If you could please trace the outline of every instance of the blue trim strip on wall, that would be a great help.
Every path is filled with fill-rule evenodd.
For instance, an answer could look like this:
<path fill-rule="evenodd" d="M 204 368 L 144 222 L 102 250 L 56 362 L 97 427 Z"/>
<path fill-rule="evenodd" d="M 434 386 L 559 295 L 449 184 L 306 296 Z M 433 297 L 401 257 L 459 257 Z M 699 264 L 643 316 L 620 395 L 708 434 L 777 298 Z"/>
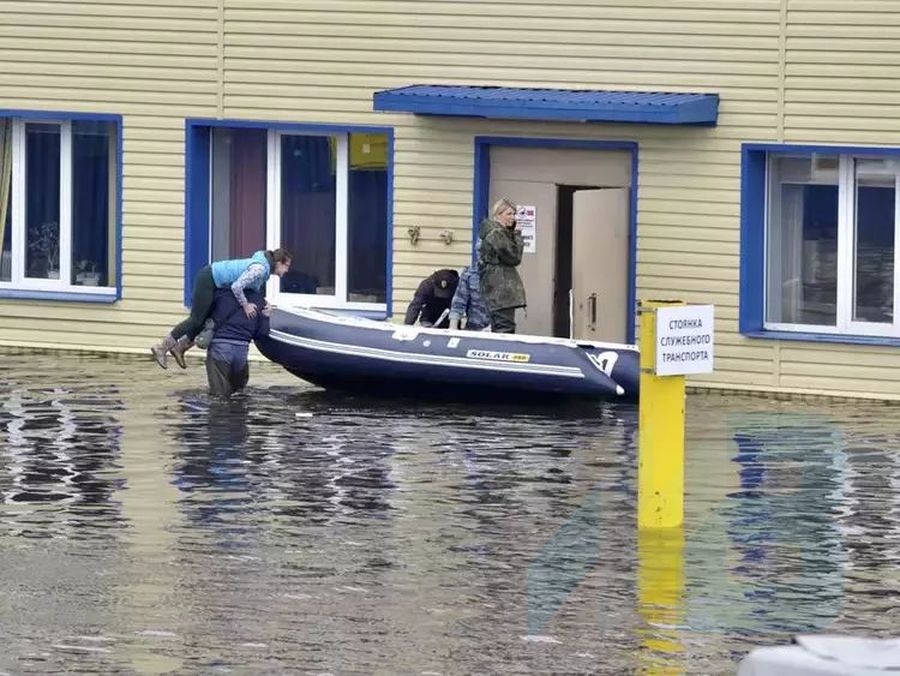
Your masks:
<path fill-rule="evenodd" d="M 474 156 L 473 238 L 473 244 L 477 238 L 481 220 L 487 216 L 490 185 L 490 146 L 494 145 L 511 147 L 554 148 L 604 150 L 628 150 L 631 155 L 631 185 L 629 224 L 629 255 L 628 268 L 629 274 L 628 293 L 627 342 L 633 343 L 635 339 L 637 231 L 638 178 L 639 144 L 631 141 L 600 141 L 576 139 L 554 139 L 527 137 L 508 137 L 476 136 Z"/>
<path fill-rule="evenodd" d="M 387 186 L 387 207 L 386 222 L 387 232 L 386 243 L 387 247 L 386 258 L 386 306 L 385 317 L 392 317 L 393 297 L 393 224 L 394 202 L 393 198 L 395 137 L 393 127 L 388 130 L 382 131 L 376 133 L 387 133 L 387 145 L 388 149 L 387 168 L 388 173 L 386 182 Z"/>
<path fill-rule="evenodd" d="M 62 291 L 53 291 L 18 289 L 0 289 L 0 299 L 41 300 L 90 303 L 113 304 L 120 298 L 119 294 L 81 293 Z"/>
<path fill-rule="evenodd" d="M 209 217 L 211 168 L 210 159 L 211 128 L 218 127 L 236 128 L 273 129 L 277 131 L 332 134 L 337 133 L 374 133 L 386 135 L 388 146 L 387 169 L 387 203 L 386 226 L 387 231 L 386 272 L 386 307 L 387 317 L 392 313 L 393 261 L 393 241 L 394 203 L 393 198 L 395 137 L 393 127 L 353 125 L 313 124 L 278 121 L 196 118 L 187 118 L 185 122 L 185 262 L 184 292 L 185 306 L 190 307 L 193 279 L 202 267 L 209 263 Z"/>
<path fill-rule="evenodd" d="M 769 153 L 810 155 L 814 153 L 847 154 L 866 156 L 900 156 L 900 147 L 886 147 L 745 143 L 742 147 L 741 165 L 740 290 L 739 329 L 742 335 L 750 338 L 788 340 L 822 343 L 834 343 L 900 347 L 900 338 L 838 334 L 825 334 L 800 331 L 765 330 L 765 295 L 766 291 L 765 246 L 767 160 Z"/>
<path fill-rule="evenodd" d="M 211 136 L 209 127 L 192 124 L 191 120 L 186 122 L 185 178 L 184 280 L 183 285 L 184 305 L 190 309 L 194 279 L 202 268 L 209 263 L 210 146 Z"/>
<path fill-rule="evenodd" d="M 124 129 L 121 116 L 117 116 L 119 120 L 115 120 L 117 130 L 116 145 L 117 170 L 116 181 L 116 250 L 116 300 L 121 300 L 124 294 L 123 281 L 123 187 L 124 165 Z"/>
<path fill-rule="evenodd" d="M 765 259 L 765 191 L 767 155 L 765 151 L 753 150 L 746 146 L 742 149 L 741 164 L 740 248 L 740 297 L 739 324 L 741 333 L 762 330 L 764 321 L 765 277 L 764 263 Z"/>
<path fill-rule="evenodd" d="M 490 209 L 489 200 L 490 172 L 490 161 L 489 144 L 480 140 L 485 137 L 476 137 L 475 141 L 474 160 L 473 212 L 472 263 L 476 263 L 476 249 L 479 237 L 481 221 L 486 218 Z"/>
<path fill-rule="evenodd" d="M 122 299 L 123 295 L 123 176 L 124 172 L 123 139 L 124 131 L 123 116 L 119 114 L 21 109 L 0 109 L 0 117 L 15 117 L 30 120 L 69 121 L 90 121 L 114 123 L 116 132 L 115 154 L 116 158 L 116 178 L 114 235 L 116 244 L 116 268 L 115 295 L 70 293 L 65 291 L 54 292 L 19 290 L 0 290 L 0 297 L 14 299 L 71 301 L 110 304 Z"/>

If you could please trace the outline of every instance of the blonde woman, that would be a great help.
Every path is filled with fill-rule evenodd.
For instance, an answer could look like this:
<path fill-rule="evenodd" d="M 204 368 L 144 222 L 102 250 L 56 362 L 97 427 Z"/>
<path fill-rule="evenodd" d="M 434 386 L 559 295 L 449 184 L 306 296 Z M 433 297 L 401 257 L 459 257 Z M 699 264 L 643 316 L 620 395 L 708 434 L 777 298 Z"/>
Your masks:
<path fill-rule="evenodd" d="M 516 268 L 521 262 L 524 244 L 521 234 L 515 228 L 516 207 L 509 199 L 500 199 L 492 207 L 490 217 L 482 222 L 480 228 L 479 261 L 481 292 L 490 312 L 493 333 L 516 333 L 515 310 L 526 306 L 526 297 L 524 285 Z"/>

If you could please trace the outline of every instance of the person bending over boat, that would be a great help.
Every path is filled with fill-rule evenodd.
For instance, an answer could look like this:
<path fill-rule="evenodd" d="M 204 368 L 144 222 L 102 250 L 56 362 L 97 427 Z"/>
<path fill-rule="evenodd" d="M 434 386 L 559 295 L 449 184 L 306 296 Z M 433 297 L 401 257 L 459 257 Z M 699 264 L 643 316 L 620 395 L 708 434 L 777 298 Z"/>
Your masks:
<path fill-rule="evenodd" d="M 459 275 L 457 271 L 452 269 L 439 269 L 421 281 L 407 309 L 405 316 L 405 324 L 412 325 L 418 321 L 422 326 L 438 328 L 448 328 L 450 322 L 446 317 L 459 280 Z M 434 324 L 440 320 L 439 324 Z"/>
<path fill-rule="evenodd" d="M 221 289 L 216 291 L 211 317 L 215 323 L 216 329 L 207 351 L 206 368 L 210 396 L 227 397 L 243 389 L 249 380 L 249 368 L 248 355 L 250 342 L 269 334 L 271 309 L 261 292 L 246 288 L 244 294 L 245 303 L 252 304 L 256 312 L 250 314 L 229 289 Z"/>
<path fill-rule="evenodd" d="M 288 250 L 281 248 L 273 250 L 256 251 L 251 258 L 219 261 L 203 267 L 198 273 L 194 281 L 190 316 L 174 327 L 160 343 L 151 348 L 152 356 L 163 369 L 167 368 L 167 354 L 171 354 L 182 369 L 186 368 L 184 353 L 193 346 L 195 337 L 202 330 L 210 312 L 217 289 L 230 289 L 248 319 L 252 319 L 257 312 L 256 306 L 246 300 L 245 293 L 247 289 L 261 291 L 271 275 L 282 276 L 290 269 L 292 255 Z"/>
<path fill-rule="evenodd" d="M 473 265 L 465 268 L 460 275 L 457 288 L 450 305 L 449 321 L 451 329 L 459 329 L 461 317 L 466 317 L 465 330 L 482 331 L 490 328 L 491 323 L 489 310 L 485 304 L 481 293 L 479 275 L 477 266 Z"/>
<path fill-rule="evenodd" d="M 501 199 L 494 204 L 490 216 L 481 223 L 478 251 L 481 293 L 490 311 L 492 331 L 500 333 L 516 333 L 515 310 L 526 306 L 526 297 L 524 285 L 516 268 L 521 263 L 524 244 L 521 234 L 516 228 L 515 216 L 516 210 L 515 205 L 507 199 Z"/>

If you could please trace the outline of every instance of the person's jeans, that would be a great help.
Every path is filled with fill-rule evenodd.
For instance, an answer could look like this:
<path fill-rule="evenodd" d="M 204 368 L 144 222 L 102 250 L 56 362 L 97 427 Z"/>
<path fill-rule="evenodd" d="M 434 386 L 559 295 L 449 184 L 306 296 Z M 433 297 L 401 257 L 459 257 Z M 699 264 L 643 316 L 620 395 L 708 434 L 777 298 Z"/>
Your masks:
<path fill-rule="evenodd" d="M 206 266 L 200 270 L 195 278 L 193 287 L 191 308 L 189 317 L 174 327 L 171 332 L 172 337 L 177 340 L 182 336 L 187 336 L 191 342 L 202 329 L 213 305 L 216 286 L 212 274 L 211 266 Z"/>
<path fill-rule="evenodd" d="M 491 318 L 492 332 L 497 333 L 515 333 L 516 329 L 515 316 L 515 308 L 505 308 L 490 312 Z"/>
<path fill-rule="evenodd" d="M 248 344 L 236 341 L 218 341 L 214 339 L 207 352 L 206 367 L 210 395 L 226 397 L 245 388 L 249 379 Z"/>

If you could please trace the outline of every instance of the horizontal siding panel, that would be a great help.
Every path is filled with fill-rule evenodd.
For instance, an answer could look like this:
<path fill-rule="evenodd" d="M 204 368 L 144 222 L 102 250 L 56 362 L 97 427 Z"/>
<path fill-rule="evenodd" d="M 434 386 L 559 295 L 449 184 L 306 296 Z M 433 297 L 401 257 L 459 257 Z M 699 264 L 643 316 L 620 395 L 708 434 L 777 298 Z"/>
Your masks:
<path fill-rule="evenodd" d="M 229 35 L 253 34 L 260 35 L 291 33 L 299 38 L 325 38 L 340 39 L 361 38 L 398 41 L 403 40 L 458 42 L 477 42 L 480 50 L 486 42 L 502 52 L 507 49 L 520 50 L 522 44 L 520 35 L 514 31 L 504 32 L 480 23 L 462 28 L 449 26 L 411 25 L 404 21 L 378 23 L 370 20 L 338 21 L 313 21 L 304 13 L 292 13 L 287 20 L 275 24 L 270 20 L 248 19 L 234 10 L 226 10 L 225 32 Z M 584 42 L 585 31 L 582 27 L 571 31 L 558 30 L 532 32 L 526 44 L 540 50 L 551 45 L 571 49 L 600 50 L 594 53 L 607 55 L 614 54 L 640 56 L 641 44 L 647 51 L 647 55 L 664 59 L 683 54 L 685 58 L 707 58 L 723 55 L 737 60 L 758 52 L 767 52 L 760 59 L 777 62 L 778 38 L 772 35 L 754 36 L 744 35 L 686 34 L 675 31 L 660 33 L 603 30 L 601 39 L 593 44 Z"/>
<path fill-rule="evenodd" d="M 87 101 L 110 103 L 141 105 L 155 104 L 167 106 L 192 106 L 196 107 L 215 102 L 215 88 L 204 84 L 194 88 L 178 85 L 179 91 L 147 91 L 141 88 L 138 83 L 132 83 L 120 89 L 106 90 L 91 86 L 80 86 L 69 80 L 64 81 L 49 77 L 40 84 L 35 84 L 39 77 L 29 83 L 26 78 L 16 75 L 7 75 L 0 73 L 0 92 L 9 92 L 4 98 L 26 97 L 40 91 L 42 98 L 49 100 L 79 100 L 83 103 Z"/>
<path fill-rule="evenodd" d="M 638 286 L 641 291 L 645 289 L 657 289 L 669 294 L 675 287 L 680 292 L 690 292 L 699 297 L 706 293 L 715 293 L 737 297 L 737 279 L 722 279 L 716 278 L 700 279 L 682 274 L 673 276 L 664 274 L 657 270 L 648 270 L 640 269 L 638 273 Z M 677 283 L 677 287 L 672 286 Z"/>
<path fill-rule="evenodd" d="M 196 42 L 207 42 L 209 33 L 217 31 L 216 12 L 198 12 L 189 8 L 185 12 L 163 13 L 149 5 L 142 8 L 125 7 L 126 14 L 95 11 L 89 14 L 84 12 L 82 3 L 71 3 L 61 9 L 82 7 L 82 11 L 75 12 L 65 11 L 46 12 L 37 14 L 11 12 L 5 3 L 0 5 L 0 22 L 7 27 L 17 26 L 27 28 L 55 29 L 97 32 L 101 36 L 112 30 L 131 31 L 133 40 L 141 40 L 146 33 L 155 36 L 166 32 L 182 37 L 191 40 L 204 35 Z M 135 15 L 134 9 L 142 9 L 139 15 Z"/>
<path fill-rule="evenodd" d="M 188 79 L 170 80 L 161 79 L 152 83 L 153 93 L 147 94 L 148 85 L 145 80 L 123 77 L 66 77 L 62 81 L 59 75 L 43 75 L 19 73 L 0 73 L 0 87 L 20 88 L 31 87 L 47 90 L 56 89 L 71 93 L 79 92 L 82 97 L 86 91 L 94 92 L 103 89 L 115 90 L 112 100 L 119 100 L 139 102 L 144 95 L 151 102 L 165 102 L 173 104 L 186 103 L 201 103 L 203 95 L 214 96 L 217 90 L 216 83 L 209 81 L 192 81 Z"/>
<path fill-rule="evenodd" d="M 61 60 L 71 53 L 75 59 L 87 60 L 97 54 L 110 54 L 114 59 L 123 54 L 128 54 L 130 58 L 162 57 L 166 60 L 162 63 L 171 63 L 171 59 L 198 58 L 216 58 L 216 45 L 212 43 L 207 44 L 158 41 L 131 42 L 126 39 L 112 40 L 107 36 L 102 40 L 84 40 L 84 35 L 60 36 L 50 40 L 41 37 L 37 38 L 17 33 L 5 36 L 0 44 L 4 50 L 20 52 L 26 55 L 32 51 L 49 52 L 54 54 L 53 60 Z"/>
<path fill-rule="evenodd" d="M 85 30 L 90 29 L 92 39 L 102 41 L 113 41 L 128 45 L 147 43 L 167 43 L 184 42 L 195 45 L 217 45 L 217 32 L 179 30 L 175 21 L 172 29 L 154 30 L 142 29 L 133 25 L 129 28 L 109 28 L 94 26 L 77 27 L 37 25 L 16 25 L 3 21 L 0 25 L 0 36 L 7 47 L 6 37 L 28 38 L 33 41 L 47 41 L 60 40 L 83 41 L 85 37 Z"/>
<path fill-rule="evenodd" d="M 843 378 L 837 379 L 827 376 L 782 376 L 779 381 L 779 385 L 786 388 L 808 389 L 839 394 L 878 395 L 895 397 L 900 397 L 900 384 L 896 381 L 873 380 L 858 378 Z"/>
<path fill-rule="evenodd" d="M 822 364 L 833 364 L 849 366 L 852 371 L 858 366 L 863 367 L 879 367 L 900 374 L 900 351 L 893 348 L 877 346 L 841 345 L 822 343 L 796 343 L 785 341 L 782 346 L 782 358 L 786 362 Z"/>
<path fill-rule="evenodd" d="M 467 4 L 463 12 L 456 3 L 431 0 L 426 3 L 381 2 L 377 0 L 334 1 L 316 2 L 305 0 L 301 9 L 297 9 L 296 0 L 266 0 L 264 8 L 252 0 L 227 0 L 227 17 L 229 21 L 288 22 L 298 17 L 309 23 L 359 23 L 442 26 L 452 27 L 485 26 L 485 21 L 503 17 L 503 27 L 508 30 L 540 29 L 540 32 L 562 30 L 588 32 L 685 34 L 696 32 L 724 35 L 734 32 L 735 24 L 740 24 L 740 34 L 772 37 L 772 26 L 778 23 L 777 5 L 770 11 L 749 10 L 705 10 L 645 8 L 622 5 L 611 7 L 583 4 L 562 7 L 548 3 L 544 5 L 524 5 L 516 12 L 509 12 L 509 8 L 488 2 Z"/>
<path fill-rule="evenodd" d="M 167 82 L 190 82 L 201 85 L 205 91 L 209 88 L 216 90 L 214 62 L 205 67 L 192 67 L 188 62 L 183 66 L 167 66 L 150 64 L 142 66 L 126 65 L 118 65 L 105 62 L 105 58 L 93 57 L 94 61 L 89 63 L 70 63 L 38 60 L 32 57 L 26 60 L 4 59 L 0 54 L 0 58 L 4 65 L 4 75 L 26 75 L 36 79 L 32 84 L 41 84 L 39 78 L 62 77 L 78 81 L 80 86 L 93 86 L 131 89 L 134 85 L 127 86 L 122 83 L 139 80 L 140 86 L 167 89 Z"/>
<path fill-rule="evenodd" d="M 313 62 L 317 61 L 336 62 L 370 62 L 373 51 L 378 54 L 378 64 L 386 63 L 419 66 L 435 65 L 457 70 L 461 67 L 476 67 L 489 65 L 493 68 L 524 69 L 531 70 L 535 63 L 533 56 L 502 53 L 476 54 L 465 52 L 449 54 L 437 51 L 423 51 L 413 52 L 366 48 L 355 50 L 347 48 L 340 42 L 334 41 L 327 45 L 298 46 L 295 37 L 247 36 L 246 42 L 229 33 L 227 37 L 226 57 L 260 58 L 273 60 Z M 627 72 L 635 76 L 636 82 L 640 82 L 638 74 L 646 73 L 658 83 L 661 74 L 672 73 L 673 81 L 677 83 L 687 76 L 695 77 L 694 84 L 715 87 L 717 83 L 713 77 L 726 73 L 733 84 L 738 76 L 752 86 L 765 86 L 766 82 L 774 84 L 777 76 L 772 74 L 774 64 L 734 62 L 708 62 L 684 60 L 633 60 L 606 58 L 601 59 L 572 55 L 548 55 L 540 59 L 541 69 L 588 70 L 608 73 Z M 452 57 L 452 65 L 447 64 L 447 57 Z"/>
<path fill-rule="evenodd" d="M 51 89 L 45 90 L 33 89 L 8 92 L 6 88 L 0 88 L 0 94 L 4 107 L 12 109 L 112 113 L 127 115 L 131 113 L 146 113 L 154 108 L 159 112 L 171 111 L 172 104 L 163 102 L 152 104 L 140 102 L 136 92 L 130 97 L 133 101 L 117 100 L 116 94 L 101 94 L 95 91 L 89 93 L 85 91 L 82 98 L 72 100 L 64 91 Z M 214 115 L 215 111 L 214 97 L 210 97 L 210 102 L 196 105 L 179 104 L 178 108 L 185 117 L 201 117 Z M 127 138 L 127 128 L 125 132 Z"/>
<path fill-rule="evenodd" d="M 638 254 L 639 263 L 645 265 L 652 273 L 658 264 L 667 265 L 677 264 L 704 268 L 704 274 L 711 274 L 712 270 L 722 268 L 730 270 L 737 269 L 739 262 L 739 257 L 736 252 L 732 255 L 708 252 L 701 253 L 685 251 L 676 251 L 665 249 L 658 250 L 644 246 L 640 246 Z"/>
<path fill-rule="evenodd" d="M 494 44 L 494 52 L 482 55 L 492 62 L 499 57 L 525 57 L 530 64 L 538 57 L 544 66 L 553 66 L 546 59 L 561 58 L 580 58 L 597 60 L 609 68 L 624 64 L 641 71 L 647 63 L 665 64 L 671 62 L 689 64 L 703 72 L 722 72 L 732 67 L 738 72 L 756 73 L 767 72 L 777 65 L 777 51 L 730 48 L 702 49 L 640 46 L 641 40 L 638 36 L 633 47 L 554 42 L 515 42 Z M 428 54 L 435 58 L 463 55 L 469 57 L 483 49 L 484 41 L 471 34 L 465 39 L 451 40 L 425 37 L 420 34 L 415 38 L 375 37 L 370 35 L 354 36 L 342 35 L 343 31 L 323 30 L 321 35 L 306 35 L 290 24 L 264 24 L 236 27 L 230 22 L 226 28 L 228 48 L 244 45 L 266 44 L 271 47 L 298 48 L 322 50 L 321 56 L 330 56 L 330 50 L 341 50 L 349 53 L 370 52 L 386 56 L 412 52 L 428 61 Z"/>
<path fill-rule="evenodd" d="M 216 16 L 217 0 L 189 0 L 185 2 L 176 2 L 142 1 L 132 0 L 132 2 L 115 0 L 108 2 L 94 0 L 74 2 L 67 0 L 44 1 L 36 0 L 5 0 L 0 6 L 0 18 L 10 14 L 28 17 L 33 22 L 41 22 L 62 16 L 85 17 L 108 19 L 113 15 L 118 19 L 149 19 L 175 15 L 189 19 L 215 20 Z"/>

